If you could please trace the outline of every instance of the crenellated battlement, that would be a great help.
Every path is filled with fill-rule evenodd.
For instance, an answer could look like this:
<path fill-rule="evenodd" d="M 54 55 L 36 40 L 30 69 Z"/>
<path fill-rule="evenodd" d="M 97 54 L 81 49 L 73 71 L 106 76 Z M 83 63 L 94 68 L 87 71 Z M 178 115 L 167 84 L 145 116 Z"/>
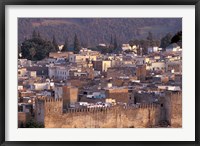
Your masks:
<path fill-rule="evenodd" d="M 180 113 L 181 107 L 179 111 L 176 107 L 180 107 L 182 99 L 182 93 L 176 92 L 171 93 L 169 92 L 163 97 L 164 101 L 156 104 L 157 103 L 146 104 L 148 103 L 137 104 L 129 106 L 130 105 L 117 105 L 110 107 L 96 107 L 88 108 L 84 107 L 76 108 L 71 108 L 63 109 L 63 99 L 61 98 L 57 99 L 44 97 L 40 96 L 38 99 L 43 102 L 37 105 L 45 110 L 44 112 L 40 112 L 41 114 L 37 116 L 43 116 L 44 122 L 45 127 L 60 128 L 58 127 L 73 128 L 90 128 L 99 127 L 104 128 L 113 127 L 149 127 L 158 125 L 161 120 L 167 120 L 172 126 L 176 127 L 181 127 L 181 121 L 177 119 L 181 119 L 181 111 Z M 173 118 L 175 113 L 175 116 L 180 115 L 178 118 Z"/>
<path fill-rule="evenodd" d="M 70 108 L 66 109 L 62 112 L 61 111 L 50 108 L 50 112 L 48 108 L 47 107 L 47 112 L 45 118 L 45 126 L 48 127 L 59 127 L 72 128 L 76 127 L 83 128 L 89 128 L 100 127 L 104 128 L 113 127 L 127 127 L 125 128 L 132 127 L 147 127 L 153 125 L 151 126 L 158 124 L 159 118 L 159 111 L 160 105 L 158 104 L 140 104 L 142 105 L 128 106 L 122 106 L 118 105 L 111 107 L 105 107 L 83 108 L 73 108 L 75 109 Z M 56 105 L 55 103 L 50 101 L 49 103 L 53 103 L 54 104 L 48 104 L 55 107 Z M 58 105 L 60 107 L 59 103 Z"/>
<path fill-rule="evenodd" d="M 160 105 L 158 104 L 152 103 L 148 104 L 150 103 L 145 103 L 141 104 L 137 107 L 139 108 L 146 109 L 146 108 L 150 109 L 154 109 L 160 107 Z"/>
<path fill-rule="evenodd" d="M 132 110 L 144 109 L 148 109 L 152 110 L 156 109 L 160 107 L 160 106 L 161 105 L 152 103 L 150 104 L 143 104 L 135 106 L 122 106 L 106 107 L 102 107 L 88 108 L 84 108 L 66 109 L 65 108 L 64 113 L 78 113 L 83 112 L 81 113 L 90 112 L 101 112 L 113 110 L 120 109 L 121 111 Z"/>
<path fill-rule="evenodd" d="M 147 104 L 149 103 L 144 103 L 137 105 L 130 106 L 122 105 L 118 105 L 110 107 L 103 107 L 85 108 L 71 108 L 63 109 L 63 100 L 62 98 L 58 98 L 56 99 L 52 97 L 40 96 L 38 96 L 37 101 L 43 102 L 45 111 L 47 111 L 44 113 L 48 113 L 48 115 L 54 114 L 58 114 L 58 115 L 62 114 L 75 113 L 93 113 L 104 112 L 115 111 L 119 111 L 124 112 L 132 110 L 141 110 L 145 109 L 152 110 L 152 111 L 159 108 L 161 106 L 158 104 L 153 103 Z"/>
<path fill-rule="evenodd" d="M 55 101 L 55 103 L 62 102 L 63 102 L 63 99 L 62 98 L 58 98 L 56 99 L 53 97 L 41 96 L 37 96 L 36 101 L 36 102 L 41 101 L 39 102 L 44 102 L 46 104 L 51 103 L 52 105 Z"/>
<path fill-rule="evenodd" d="M 173 93 L 169 94 L 171 95 L 171 98 L 175 99 L 173 100 L 178 100 L 182 99 L 182 93 L 180 92 L 175 92 L 177 93 Z"/>
<path fill-rule="evenodd" d="M 86 112 L 98 112 L 107 111 L 111 109 L 112 108 L 101 107 L 98 107 L 94 108 L 82 108 L 70 109 L 66 109 L 66 111 L 64 112 L 69 113 L 73 113 Z"/>
<path fill-rule="evenodd" d="M 167 92 L 166 95 L 174 98 L 181 98 L 182 96 L 182 92 L 178 91 L 176 92 Z"/>
<path fill-rule="evenodd" d="M 56 98 L 58 99 L 50 98 L 46 98 L 45 101 L 45 103 L 49 103 L 58 102 L 62 102 L 64 100 L 61 98 Z"/>
<path fill-rule="evenodd" d="M 39 95 L 38 94 L 36 99 L 38 100 L 42 100 L 44 101 L 48 98 L 45 96 Z"/>

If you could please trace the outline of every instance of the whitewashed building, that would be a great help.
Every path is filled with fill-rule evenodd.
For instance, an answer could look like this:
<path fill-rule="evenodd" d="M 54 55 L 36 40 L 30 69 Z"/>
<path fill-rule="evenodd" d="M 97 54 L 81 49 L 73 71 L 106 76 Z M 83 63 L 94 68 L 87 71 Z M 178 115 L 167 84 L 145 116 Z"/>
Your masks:
<path fill-rule="evenodd" d="M 166 52 L 169 52 L 174 51 L 174 52 L 178 51 L 182 51 L 182 48 L 177 44 L 175 43 L 170 44 L 167 48 L 166 46 Z"/>
<path fill-rule="evenodd" d="M 94 61 L 98 58 L 97 57 L 96 55 L 86 55 L 76 54 L 72 54 L 70 55 L 69 56 L 69 62 L 75 63 L 82 62 L 86 62 L 87 60 L 90 61 L 88 60 Z"/>
<path fill-rule="evenodd" d="M 50 83 L 48 82 L 45 82 L 41 83 L 33 83 L 31 86 L 31 90 L 41 90 L 50 89 Z"/>
<path fill-rule="evenodd" d="M 150 47 L 146 50 L 148 50 L 148 53 L 150 53 L 162 51 L 162 48 L 160 48 L 156 46 L 152 47 Z"/>

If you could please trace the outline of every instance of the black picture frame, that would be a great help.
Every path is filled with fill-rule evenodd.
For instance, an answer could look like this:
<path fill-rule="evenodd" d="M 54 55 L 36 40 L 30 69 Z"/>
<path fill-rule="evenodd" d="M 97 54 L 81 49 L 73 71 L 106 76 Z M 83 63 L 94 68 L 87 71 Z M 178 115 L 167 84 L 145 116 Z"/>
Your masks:
<path fill-rule="evenodd" d="M 25 146 L 40 145 L 44 146 L 49 145 L 47 146 L 56 145 L 68 145 L 72 146 L 79 145 L 94 145 L 98 146 L 107 145 L 120 145 L 139 146 L 152 145 L 152 146 L 156 145 L 169 146 L 196 146 L 200 145 L 200 125 L 199 127 L 200 119 L 199 121 L 200 114 L 200 110 L 199 89 L 198 91 L 199 83 L 199 78 L 198 73 L 199 75 L 200 50 L 199 52 L 200 46 L 200 0 L 122 0 L 124 1 L 116 0 L 113 1 L 109 0 L 1 0 L 0 3 L 1 16 L 0 17 L 0 43 L 1 47 L 0 52 L 0 57 L 1 61 L 0 66 L 1 71 L 0 74 L 0 87 L 1 85 L 0 91 L 1 95 L 0 102 L 0 142 L 1 146 Z M 5 68 L 6 64 L 5 59 L 5 7 L 8 5 L 194 5 L 195 7 L 195 75 L 195 116 L 195 141 L 167 141 L 155 141 L 151 142 L 145 141 L 144 142 L 140 141 L 131 141 L 123 142 L 111 141 L 107 142 L 99 141 L 93 142 L 95 141 L 85 142 L 76 141 L 60 142 L 50 142 L 40 141 L 36 142 L 34 141 L 22 142 L 17 142 L 13 141 L 11 142 L 5 141 L 5 101 L 5 72 Z"/>

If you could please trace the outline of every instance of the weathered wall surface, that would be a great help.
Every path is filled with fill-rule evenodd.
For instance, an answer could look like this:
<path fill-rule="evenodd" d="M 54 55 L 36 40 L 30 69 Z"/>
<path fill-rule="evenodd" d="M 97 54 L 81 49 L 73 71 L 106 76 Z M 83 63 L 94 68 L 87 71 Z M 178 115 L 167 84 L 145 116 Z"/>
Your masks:
<path fill-rule="evenodd" d="M 63 106 L 65 107 L 70 103 L 74 103 L 78 101 L 78 88 L 77 88 L 70 86 L 67 86 L 63 87 Z"/>
<path fill-rule="evenodd" d="M 159 120 L 160 111 L 158 106 L 152 105 L 143 105 L 142 107 L 138 108 L 133 108 L 125 109 L 122 107 L 117 107 L 108 109 L 104 108 L 104 109 L 100 108 L 94 109 L 88 109 L 72 111 L 67 111 L 67 113 L 58 114 L 58 113 L 52 111 L 52 112 L 48 111 L 48 110 L 51 105 L 51 103 L 46 103 L 46 114 L 44 122 L 45 123 L 45 127 L 52 128 L 135 128 L 141 128 L 150 127 L 158 124 Z"/>
<path fill-rule="evenodd" d="M 168 121 L 172 128 L 181 128 L 182 126 L 182 93 L 180 92 L 174 93 L 170 92 L 168 93 L 163 98 L 162 100 L 161 98 L 161 104 L 162 102 L 163 106 L 161 109 L 161 120 L 165 120 Z"/>
<path fill-rule="evenodd" d="M 172 94 L 171 97 L 171 104 L 172 102 L 171 107 L 171 127 L 178 128 L 178 127 L 182 127 L 182 94 L 180 93 L 176 94 Z"/>
<path fill-rule="evenodd" d="M 115 106 L 111 108 L 103 108 L 81 109 L 67 110 L 66 113 L 63 113 L 63 99 L 51 99 L 47 100 L 45 99 L 41 99 L 45 102 L 41 102 L 41 106 L 38 101 L 36 105 L 38 107 L 35 113 L 37 121 L 41 121 L 44 120 L 45 127 L 52 128 L 134 128 L 132 127 L 138 128 L 143 127 L 141 128 L 150 127 L 158 127 L 163 122 L 167 122 L 173 128 L 178 128 L 182 127 L 182 94 L 179 92 L 170 92 L 163 96 L 160 100 L 160 104 L 143 104 L 138 107 L 128 107 L 124 108 L 123 106 Z"/>
<path fill-rule="evenodd" d="M 35 118 L 36 122 L 40 123 L 44 123 L 44 118 L 45 114 L 44 116 L 45 112 L 44 105 L 44 100 L 36 100 L 35 106 L 36 104 L 35 113 Z"/>
<path fill-rule="evenodd" d="M 106 90 L 105 94 L 107 98 L 111 98 L 116 100 L 116 102 L 121 102 L 128 103 L 129 99 L 129 96 L 128 89 L 110 89 Z"/>
<path fill-rule="evenodd" d="M 20 112 L 18 112 L 18 127 L 23 126 L 21 125 L 25 126 L 26 122 L 30 120 L 31 118 L 31 117 L 30 113 Z"/>

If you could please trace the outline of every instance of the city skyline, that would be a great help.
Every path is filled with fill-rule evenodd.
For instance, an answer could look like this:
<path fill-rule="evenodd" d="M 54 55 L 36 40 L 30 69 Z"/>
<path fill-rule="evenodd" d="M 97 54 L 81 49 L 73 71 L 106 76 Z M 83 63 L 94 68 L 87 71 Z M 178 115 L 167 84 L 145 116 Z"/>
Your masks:
<path fill-rule="evenodd" d="M 102 18 L 66 19 L 18 18 L 19 25 L 18 64 L 18 127 L 35 128 L 137 128 L 158 128 L 163 127 L 174 128 L 178 128 L 182 127 L 182 26 L 182 18 Z M 98 34 L 102 28 L 110 31 L 104 34 L 106 39 L 104 41 L 97 39 L 103 34 Z M 23 34 L 30 36 L 21 41 L 20 37 Z M 126 37 L 120 36 L 123 32 L 130 35 Z M 85 38 L 83 39 L 84 32 L 88 32 Z M 59 35 L 61 30 L 63 30 L 63 36 Z M 90 26 L 90 33 L 86 25 Z M 22 27 L 28 24 L 32 24 L 30 26 Z M 70 28 L 75 30 L 65 31 Z M 103 26 L 101 24 L 110 24 Z M 92 39 L 96 40 L 91 43 Z"/>

